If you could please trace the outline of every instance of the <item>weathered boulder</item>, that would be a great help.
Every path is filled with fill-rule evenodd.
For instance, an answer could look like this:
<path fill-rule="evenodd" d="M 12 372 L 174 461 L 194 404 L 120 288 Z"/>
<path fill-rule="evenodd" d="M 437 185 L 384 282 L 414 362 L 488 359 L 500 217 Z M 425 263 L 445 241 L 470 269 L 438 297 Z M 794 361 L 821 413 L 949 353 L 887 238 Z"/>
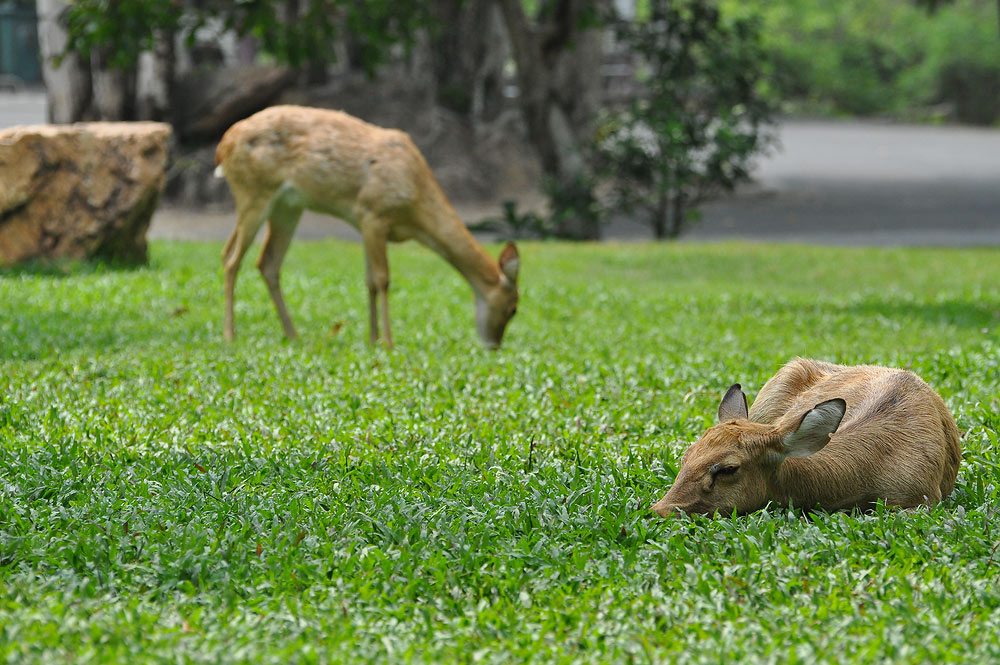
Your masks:
<path fill-rule="evenodd" d="M 229 68 L 199 68 L 183 74 L 175 84 L 174 99 L 175 116 L 173 122 L 182 141 L 216 141 L 234 123 L 268 106 L 287 88 L 295 81 L 295 71 L 288 68 L 273 66 L 241 66 Z"/>
<path fill-rule="evenodd" d="M 10 264 L 33 259 L 104 257 L 129 262 L 144 262 L 147 255 L 145 235 L 162 190 L 171 127 L 162 123 L 124 123 L 81 123 L 70 125 L 37 125 L 0 130 L 0 264 Z"/>

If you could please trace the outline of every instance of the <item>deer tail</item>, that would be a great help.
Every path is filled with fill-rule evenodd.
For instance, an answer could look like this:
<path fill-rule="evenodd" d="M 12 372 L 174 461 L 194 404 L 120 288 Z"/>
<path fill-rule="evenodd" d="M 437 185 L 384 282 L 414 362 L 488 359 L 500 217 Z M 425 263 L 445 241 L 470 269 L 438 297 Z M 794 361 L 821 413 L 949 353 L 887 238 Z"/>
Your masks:
<path fill-rule="evenodd" d="M 216 152 L 215 159 L 216 168 L 214 172 L 215 177 L 224 177 L 224 164 L 234 149 L 234 140 L 231 133 L 227 131 L 219 142 Z"/>

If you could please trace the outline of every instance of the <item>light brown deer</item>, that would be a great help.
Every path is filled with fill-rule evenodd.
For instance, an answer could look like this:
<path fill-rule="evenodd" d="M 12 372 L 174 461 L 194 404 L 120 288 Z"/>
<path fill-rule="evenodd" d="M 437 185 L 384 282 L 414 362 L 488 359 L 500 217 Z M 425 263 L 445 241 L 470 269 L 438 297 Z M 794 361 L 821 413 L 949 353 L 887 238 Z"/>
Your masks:
<path fill-rule="evenodd" d="M 379 337 L 378 304 L 381 300 L 382 341 L 392 347 L 387 294 L 389 283 L 387 243 L 415 239 L 435 251 L 459 271 L 474 290 L 476 326 L 483 345 L 496 349 L 517 306 L 519 257 L 514 243 L 508 243 L 497 260 L 492 259 L 470 233 L 440 188 L 426 161 L 405 132 L 377 127 L 339 111 L 293 106 L 273 106 L 233 125 L 220 140 L 216 155 L 217 173 L 226 177 L 236 202 L 237 224 L 223 251 L 225 283 L 225 339 L 234 339 L 234 288 L 241 261 L 265 219 L 269 227 L 258 263 L 287 337 L 297 337 L 281 293 L 279 278 L 280 268 L 304 208 L 342 218 L 360 231 L 364 245 L 369 302 L 369 340 L 373 345 Z"/>
<path fill-rule="evenodd" d="M 843 366 L 799 358 L 788 363 L 764 385 L 750 410 L 739 383 L 730 387 L 719 408 L 719 424 L 707 430 L 685 453 L 673 487 L 650 509 L 665 517 L 678 511 L 701 514 L 751 513 L 769 503 L 832 510 L 872 507 L 878 500 L 902 508 L 940 502 L 952 492 L 961 456 L 960 435 L 954 419 L 937 393 L 912 372 L 875 366 Z"/>

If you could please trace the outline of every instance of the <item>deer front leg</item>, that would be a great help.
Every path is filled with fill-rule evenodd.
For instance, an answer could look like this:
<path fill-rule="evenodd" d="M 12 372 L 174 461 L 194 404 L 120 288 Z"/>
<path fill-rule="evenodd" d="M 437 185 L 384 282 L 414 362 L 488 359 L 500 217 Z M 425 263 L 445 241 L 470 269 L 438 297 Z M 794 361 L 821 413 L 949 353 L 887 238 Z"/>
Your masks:
<path fill-rule="evenodd" d="M 392 339 L 389 312 L 388 295 L 388 276 L 387 274 L 385 285 L 381 292 L 382 316 L 383 320 L 384 342 L 387 349 L 392 349 L 394 345 Z"/>
<path fill-rule="evenodd" d="M 235 283 L 239 268 L 247 250 L 264 220 L 264 214 L 269 198 L 256 199 L 241 201 L 237 198 L 237 207 L 238 211 L 237 224 L 223 251 L 225 308 L 224 337 L 228 342 L 235 338 L 234 321 L 234 305 Z"/>
<path fill-rule="evenodd" d="M 374 345 L 378 339 L 378 323 L 377 302 L 381 298 L 383 326 L 383 334 L 382 339 L 387 348 L 393 348 L 389 315 L 388 299 L 389 273 L 387 257 L 387 233 L 385 224 L 378 217 L 370 216 L 362 220 L 361 229 L 366 258 L 366 273 L 369 298 L 370 343 Z"/>
<path fill-rule="evenodd" d="M 369 344 L 373 346 L 376 344 L 378 337 L 377 293 L 371 271 L 371 264 L 366 250 L 365 260 L 366 274 L 366 281 L 369 299 Z"/>
<path fill-rule="evenodd" d="M 302 212 L 302 208 L 278 202 L 272 208 L 268 225 L 268 234 L 259 258 L 257 265 L 266 284 L 280 319 L 286 338 L 297 339 L 298 337 L 284 301 L 280 286 L 280 270 Z"/>

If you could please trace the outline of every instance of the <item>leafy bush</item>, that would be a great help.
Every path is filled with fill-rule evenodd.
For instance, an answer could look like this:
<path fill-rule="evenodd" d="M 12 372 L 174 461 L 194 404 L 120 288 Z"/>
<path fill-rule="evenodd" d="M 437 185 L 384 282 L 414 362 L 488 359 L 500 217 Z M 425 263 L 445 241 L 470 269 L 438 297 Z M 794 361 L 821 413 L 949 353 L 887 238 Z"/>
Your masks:
<path fill-rule="evenodd" d="M 574 240 L 593 240 L 599 238 L 602 209 L 594 191 L 594 182 L 587 176 L 580 174 L 575 178 L 563 183 L 548 177 L 544 178 L 542 188 L 547 198 L 551 213 L 545 216 L 532 212 L 518 213 L 516 201 L 503 201 L 501 217 L 485 219 L 469 226 L 472 230 L 496 233 L 498 238 L 503 240 L 526 239 L 547 239 L 556 238 Z"/>
<path fill-rule="evenodd" d="M 909 0 L 888 0 L 873 3 L 862 0 L 846 0 L 836 3 L 817 3 L 810 0 L 785 0 L 776 3 L 763 0 L 724 0 L 723 9 L 728 16 L 758 16 L 763 24 L 762 43 L 769 56 L 768 77 L 775 92 L 785 101 L 785 110 L 921 118 L 945 117 L 980 124 L 996 123 L 1000 109 L 1000 38 L 997 33 L 997 5 L 991 0 L 959 0 L 939 7 L 933 15 Z"/>
<path fill-rule="evenodd" d="M 230 2 L 226 0 L 207 0 L 185 4 L 181 12 L 176 0 L 76 0 L 68 5 L 64 16 L 68 34 L 67 50 L 87 59 L 93 52 L 101 53 L 108 64 L 121 70 L 135 67 L 141 52 L 152 50 L 158 34 L 177 32 L 193 42 L 197 29 L 220 22 L 241 35 L 253 35 L 264 52 L 292 66 L 301 66 L 311 60 L 324 62 L 336 60 L 336 40 L 346 33 L 352 37 L 362 63 L 370 70 L 384 60 L 394 44 L 410 45 L 419 27 L 427 25 L 430 20 L 423 4 L 414 0 L 368 0 L 362 5 L 344 0 L 307 0 L 290 4 L 281 0 L 254 0 L 250 2 Z"/>
<path fill-rule="evenodd" d="M 553 237 L 554 233 L 549 219 L 533 212 L 520 213 L 517 209 L 517 202 L 513 200 L 503 201 L 501 216 L 496 218 L 488 218 L 469 226 L 471 230 L 475 231 L 496 233 L 499 240 L 538 239 Z"/>
<path fill-rule="evenodd" d="M 554 237 L 582 240 L 597 240 L 600 236 L 600 221 L 602 214 L 600 203 L 595 193 L 595 179 L 588 174 L 578 173 L 574 178 L 561 182 L 555 178 L 548 177 L 543 180 L 543 188 L 553 212 L 549 223 Z"/>
<path fill-rule="evenodd" d="M 657 238 L 678 236 L 701 199 L 719 189 L 730 189 L 749 177 L 750 162 L 766 145 L 765 125 L 769 122 L 772 108 L 761 88 L 764 56 L 756 22 L 747 19 L 723 17 L 713 0 L 651 0 L 646 18 L 622 26 L 620 37 L 642 59 L 640 98 L 623 111 L 611 111 L 601 119 L 595 147 L 599 173 L 613 186 L 616 201 L 625 209 L 645 212 Z"/>

